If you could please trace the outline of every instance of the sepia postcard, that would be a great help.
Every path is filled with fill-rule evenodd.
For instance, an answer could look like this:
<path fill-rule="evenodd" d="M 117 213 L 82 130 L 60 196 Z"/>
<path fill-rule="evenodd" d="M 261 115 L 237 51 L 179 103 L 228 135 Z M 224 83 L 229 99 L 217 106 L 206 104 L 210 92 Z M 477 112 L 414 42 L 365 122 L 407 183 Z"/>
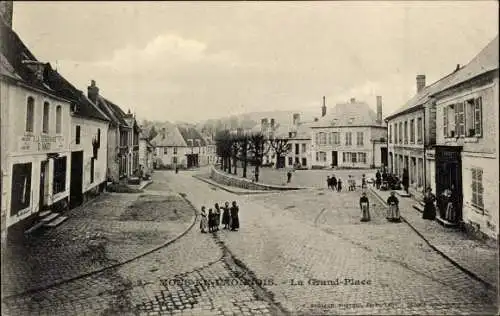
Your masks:
<path fill-rule="evenodd" d="M 85 1 L 0 1 L 0 97 L 1 315 L 201 315 L 498 315 L 499 233 L 499 2 L 493 1 Z"/>

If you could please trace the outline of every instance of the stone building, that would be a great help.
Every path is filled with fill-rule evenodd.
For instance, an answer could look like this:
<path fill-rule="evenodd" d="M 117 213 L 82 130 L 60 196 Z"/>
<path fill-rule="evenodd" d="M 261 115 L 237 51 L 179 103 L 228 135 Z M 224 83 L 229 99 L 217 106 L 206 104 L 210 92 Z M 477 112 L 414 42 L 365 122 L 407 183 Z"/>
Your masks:
<path fill-rule="evenodd" d="M 67 202 L 69 195 L 70 171 L 70 134 L 71 120 L 70 116 L 71 100 L 61 97 L 49 87 L 47 74 L 52 70 L 51 65 L 38 61 L 2 16 L 0 20 L 0 32 L 2 44 L 0 48 L 1 75 L 0 86 L 1 118 L 1 190 L 2 238 L 6 237 L 7 229 L 23 231 L 42 210 Z"/>
<path fill-rule="evenodd" d="M 311 167 L 312 160 L 311 157 L 311 126 L 312 122 L 300 122 L 300 113 L 293 113 L 292 125 L 290 129 L 289 129 L 287 137 L 289 146 L 289 151 L 286 158 L 286 167 L 291 168 L 302 168 L 307 169 Z"/>
<path fill-rule="evenodd" d="M 436 192 L 439 196 L 445 189 L 452 189 L 457 198 L 456 205 L 458 211 L 457 222 L 462 222 L 468 227 L 478 230 L 491 237 L 498 239 L 499 207 L 498 203 L 499 169 L 499 142 L 498 138 L 499 122 L 499 41 L 498 36 L 465 66 L 456 72 L 449 81 L 432 94 L 436 104 L 436 145 L 433 152 L 436 161 L 435 174 L 435 182 Z"/>
<path fill-rule="evenodd" d="M 151 143 L 146 135 L 142 131 L 139 135 L 139 167 L 142 171 L 144 175 L 151 175 L 153 171 L 153 164 L 155 153 L 155 148 Z"/>
<path fill-rule="evenodd" d="M 387 146 L 386 142 L 387 134 L 386 126 L 382 119 L 382 98 L 377 96 L 377 114 L 366 103 L 357 101 L 353 98 L 347 103 L 338 104 L 332 109 L 331 113 L 327 113 L 326 101 L 323 98 L 322 117 L 311 125 L 312 132 L 311 143 L 311 168 L 337 167 L 346 168 L 365 168 L 386 166 L 387 162 Z"/>

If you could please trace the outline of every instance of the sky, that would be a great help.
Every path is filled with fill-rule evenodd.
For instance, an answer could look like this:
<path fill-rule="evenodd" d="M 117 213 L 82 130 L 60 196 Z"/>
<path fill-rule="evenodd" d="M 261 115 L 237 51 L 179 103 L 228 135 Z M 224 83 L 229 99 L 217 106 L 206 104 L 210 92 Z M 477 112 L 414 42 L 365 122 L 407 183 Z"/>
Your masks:
<path fill-rule="evenodd" d="M 326 96 L 327 107 L 332 107 L 353 97 L 376 108 L 376 95 L 382 95 L 384 116 L 391 114 L 416 93 L 416 74 L 424 74 L 428 85 L 451 72 L 460 64 L 465 65 L 498 34 L 498 1 L 385 2 L 381 1 L 300 2 L 14 2 L 13 28 L 39 60 L 47 61 L 80 90 L 86 91 L 91 79 L 95 80 L 102 95 L 126 110 L 134 111 L 139 119 L 195 122 L 206 119 L 257 111 L 288 110 L 321 111 L 322 96 Z"/>

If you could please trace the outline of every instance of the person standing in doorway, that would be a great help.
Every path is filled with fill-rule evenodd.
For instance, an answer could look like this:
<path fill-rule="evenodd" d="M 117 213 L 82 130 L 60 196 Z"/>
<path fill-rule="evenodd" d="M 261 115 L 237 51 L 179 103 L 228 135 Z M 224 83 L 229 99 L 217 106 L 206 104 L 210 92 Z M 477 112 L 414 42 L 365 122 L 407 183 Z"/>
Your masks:
<path fill-rule="evenodd" d="M 432 220 L 434 220 L 436 216 L 436 210 L 434 204 L 436 198 L 433 193 L 432 195 L 432 191 L 431 187 L 427 187 L 426 193 L 424 197 L 424 204 L 423 219 Z"/>

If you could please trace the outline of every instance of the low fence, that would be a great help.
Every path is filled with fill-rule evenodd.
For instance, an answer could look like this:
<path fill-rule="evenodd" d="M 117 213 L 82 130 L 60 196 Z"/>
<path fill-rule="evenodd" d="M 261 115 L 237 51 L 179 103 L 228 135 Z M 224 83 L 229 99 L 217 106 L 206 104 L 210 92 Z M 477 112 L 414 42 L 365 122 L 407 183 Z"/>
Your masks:
<path fill-rule="evenodd" d="M 241 188 L 251 190 L 273 190 L 271 191 L 280 190 L 297 190 L 302 188 L 295 187 L 281 186 L 264 184 L 255 182 L 251 180 L 246 179 L 237 177 L 221 171 L 212 166 L 211 169 L 210 178 L 214 181 L 218 183 L 223 185 Z"/>

